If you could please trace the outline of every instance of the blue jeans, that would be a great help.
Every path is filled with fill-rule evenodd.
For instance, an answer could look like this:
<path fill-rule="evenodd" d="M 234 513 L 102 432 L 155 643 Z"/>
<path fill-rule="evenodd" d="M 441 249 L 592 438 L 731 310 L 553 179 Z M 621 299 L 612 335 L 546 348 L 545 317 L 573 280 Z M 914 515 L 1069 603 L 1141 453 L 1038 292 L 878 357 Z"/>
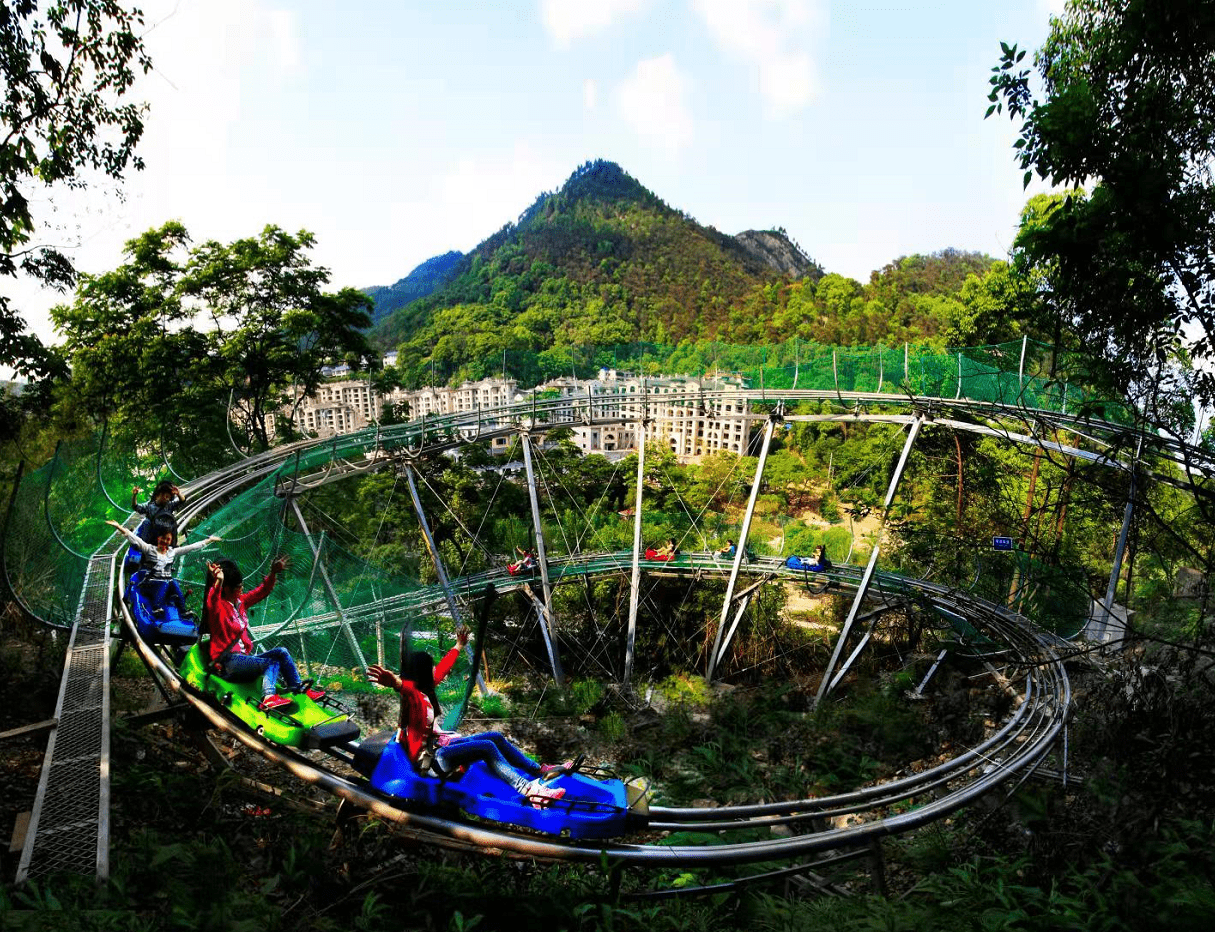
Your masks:
<path fill-rule="evenodd" d="M 140 586 L 140 591 L 152 608 L 161 608 L 167 605 L 171 605 L 177 608 L 180 613 L 184 614 L 186 610 L 183 594 L 178 583 L 175 579 L 156 579 L 152 578 L 144 581 Z"/>
<path fill-rule="evenodd" d="M 435 748 L 435 759 L 442 771 L 446 771 L 481 760 L 502 779 L 522 793 L 528 784 L 540 774 L 539 765 L 515 746 L 501 734 L 496 732 L 488 732 L 471 736 L 455 738 L 447 746 Z"/>
<path fill-rule="evenodd" d="M 289 652 L 283 647 L 274 647 L 255 655 L 230 654 L 223 664 L 221 675 L 237 683 L 252 681 L 263 676 L 262 691 L 266 697 L 275 693 L 278 676 L 282 673 L 286 687 L 290 689 L 298 688 L 302 683 L 296 666 Z"/>

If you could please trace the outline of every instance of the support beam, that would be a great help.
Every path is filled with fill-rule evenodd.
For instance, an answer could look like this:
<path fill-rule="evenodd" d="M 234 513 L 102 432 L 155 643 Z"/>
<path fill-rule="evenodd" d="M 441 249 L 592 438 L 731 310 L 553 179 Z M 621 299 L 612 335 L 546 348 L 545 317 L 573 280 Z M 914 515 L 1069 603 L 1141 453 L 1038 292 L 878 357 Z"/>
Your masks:
<path fill-rule="evenodd" d="M 915 689 L 914 694 L 918 697 L 923 695 L 923 691 L 948 653 L 948 647 L 940 651 L 936 659 L 920 683 Z"/>
<path fill-rule="evenodd" d="M 839 667 L 832 678 L 827 688 L 828 692 L 835 689 L 842 680 L 852 665 L 872 638 L 874 632 L 881 613 L 874 613 L 864 634 L 848 657 Z"/>
<path fill-rule="evenodd" d="M 732 604 L 741 564 L 745 556 L 747 541 L 764 469 L 777 422 L 781 419 L 781 414 L 773 413 L 769 418 L 765 431 L 763 443 L 750 494 L 739 533 L 739 537 L 723 604 L 714 646 L 709 658 L 706 679 L 711 683 L 721 656 L 723 639 Z"/>
<path fill-rule="evenodd" d="M 1093 640 L 1100 642 L 1105 640 L 1113 603 L 1125 553 L 1133 512 L 1135 493 L 1135 471 L 1132 464 L 1127 502 L 1124 511 L 1124 518 L 1118 539 L 1114 561 L 1102 606 L 1101 620 L 1093 632 Z M 1142 436 L 1136 454 L 1136 460 L 1142 448 Z"/>
<path fill-rule="evenodd" d="M 642 543 L 642 509 L 645 462 L 645 417 L 637 422 L 638 469 L 637 473 L 634 512 L 634 535 L 630 592 L 630 602 L 627 628 L 625 661 L 622 682 L 627 685 L 631 678 L 634 662 L 636 625 L 640 596 L 640 562 Z"/>
<path fill-rule="evenodd" d="M 463 624 L 454 594 L 440 554 L 435 543 L 417 490 L 413 467 L 407 463 L 404 468 L 411 496 L 427 548 L 430 554 L 452 618 L 457 627 Z M 476 676 L 477 685 L 482 695 L 488 694 L 487 686 L 478 670 Z M 466 642 L 465 652 L 471 662 L 475 657 L 472 646 Z M 377 628 L 381 625 L 377 619 Z"/>
<path fill-rule="evenodd" d="M 549 632 L 555 628 L 548 616 L 548 610 L 542 599 L 536 594 L 530 583 L 524 582 L 521 588 L 532 602 L 536 610 L 539 625 L 546 650 L 549 656 L 551 666 L 555 669 L 560 669 L 559 659 L 554 641 Z"/>
<path fill-rule="evenodd" d="M 868 563 L 856 592 L 855 597 L 828 664 L 824 671 L 818 692 L 814 700 L 813 707 L 817 707 L 833 686 L 833 672 L 843 651 L 846 641 L 870 586 L 875 571 L 887 514 L 904 471 L 911 450 L 924 419 L 921 414 L 912 424 L 901 455 L 890 482 L 884 504 L 881 526 Z"/>
<path fill-rule="evenodd" d="M 347 638 L 358 666 L 363 670 L 368 666 L 351 626 L 346 618 L 339 599 L 325 567 L 320 560 L 320 549 L 310 533 L 296 498 L 292 497 L 290 502 L 302 532 L 314 555 L 314 560 L 320 571 L 322 581 L 337 614 L 341 627 Z"/>
<path fill-rule="evenodd" d="M 550 659 L 555 682 L 560 689 L 564 684 L 564 676 L 560 661 L 557 638 L 556 621 L 552 613 L 551 588 L 533 464 L 531 452 L 530 434 L 526 430 L 521 433 L 521 437 L 537 552 L 536 554 L 542 580 L 544 612 L 541 616 L 541 623 L 546 625 L 548 636 L 551 641 Z"/>
<path fill-rule="evenodd" d="M 726 637 L 722 641 L 721 647 L 713 660 L 714 668 L 719 667 L 727 652 L 738 627 L 746 610 L 749 606 L 754 589 L 750 589 L 738 598 L 738 605 Z"/>

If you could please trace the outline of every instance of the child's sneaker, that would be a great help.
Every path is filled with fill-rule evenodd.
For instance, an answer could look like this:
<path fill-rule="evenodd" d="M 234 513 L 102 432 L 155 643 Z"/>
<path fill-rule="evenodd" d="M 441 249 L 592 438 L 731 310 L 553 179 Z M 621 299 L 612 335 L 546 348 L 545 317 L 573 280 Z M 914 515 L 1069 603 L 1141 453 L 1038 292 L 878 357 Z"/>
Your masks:
<path fill-rule="evenodd" d="M 271 694 L 264 697 L 258 708 L 261 711 L 268 711 L 291 704 L 292 700 L 286 696 L 275 694 Z"/>
<path fill-rule="evenodd" d="M 543 779 L 550 780 L 556 777 L 573 773 L 577 771 L 585 759 L 585 754 L 580 754 L 574 759 L 568 760 L 560 764 L 544 764 L 540 765 L 540 774 Z"/>
<path fill-rule="evenodd" d="M 523 794 L 535 809 L 544 809 L 555 801 L 561 799 L 565 794 L 565 788 L 552 788 L 544 785 L 538 780 L 533 780 L 525 789 Z"/>

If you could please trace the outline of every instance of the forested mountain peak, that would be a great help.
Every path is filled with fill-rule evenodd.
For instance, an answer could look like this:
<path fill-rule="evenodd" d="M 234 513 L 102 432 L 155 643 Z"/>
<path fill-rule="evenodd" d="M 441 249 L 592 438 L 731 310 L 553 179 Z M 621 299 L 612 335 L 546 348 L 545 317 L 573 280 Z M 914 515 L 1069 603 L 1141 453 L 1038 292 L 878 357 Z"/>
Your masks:
<path fill-rule="evenodd" d="M 534 372 L 568 371 L 568 365 L 558 361 L 564 347 L 606 347 L 640 341 L 671 343 L 714 341 L 760 344 L 799 339 L 840 346 L 924 342 L 960 344 L 1004 340 L 1020 332 L 1008 308 L 1005 266 L 984 255 L 951 249 L 900 257 L 874 273 L 867 284 L 824 271 L 780 228 L 725 234 L 666 204 L 615 163 L 601 160 L 581 164 L 558 190 L 540 194 L 525 211 L 458 261 L 441 288 L 385 317 L 373 334 L 382 347 L 399 349 L 398 376 L 406 383 L 458 380 L 501 370 L 505 356 L 528 361 Z"/>
<path fill-rule="evenodd" d="M 386 347 L 421 338 L 424 343 L 434 342 L 426 334 L 436 314 L 445 308 L 465 307 L 474 318 L 492 318 L 498 328 L 508 328 L 530 344 L 575 343 L 607 344 L 636 340 L 716 337 L 728 326 L 731 313 L 766 286 L 786 286 L 791 280 L 820 277 L 823 271 L 778 229 L 729 236 L 668 205 L 612 161 L 596 160 L 581 164 L 557 191 L 541 193 L 516 221 L 505 225 L 461 260 L 442 289 L 390 314 L 377 326 L 377 335 Z"/>

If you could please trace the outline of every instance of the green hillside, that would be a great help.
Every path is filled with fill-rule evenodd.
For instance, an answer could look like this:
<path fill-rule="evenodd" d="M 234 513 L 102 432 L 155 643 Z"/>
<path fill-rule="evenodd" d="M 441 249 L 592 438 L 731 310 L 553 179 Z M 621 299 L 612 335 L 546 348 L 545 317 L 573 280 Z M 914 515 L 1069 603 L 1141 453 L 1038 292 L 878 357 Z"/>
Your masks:
<path fill-rule="evenodd" d="M 483 363 L 504 353 L 541 353 L 555 346 L 609 346 L 639 341 L 673 343 L 715 340 L 758 344 L 795 337 L 841 344 L 940 339 L 959 315 L 953 296 L 970 274 L 982 275 L 993 265 L 989 257 L 952 250 L 902 259 L 875 273 L 868 285 L 825 272 L 780 230 L 726 235 L 669 206 L 612 162 L 596 161 L 581 165 L 557 192 L 541 194 L 522 215 L 480 244 L 451 270 L 444 286 L 382 318 L 372 336 L 382 347 L 400 349 L 399 367 L 406 383 L 433 376 L 443 381 L 479 375 Z"/>

